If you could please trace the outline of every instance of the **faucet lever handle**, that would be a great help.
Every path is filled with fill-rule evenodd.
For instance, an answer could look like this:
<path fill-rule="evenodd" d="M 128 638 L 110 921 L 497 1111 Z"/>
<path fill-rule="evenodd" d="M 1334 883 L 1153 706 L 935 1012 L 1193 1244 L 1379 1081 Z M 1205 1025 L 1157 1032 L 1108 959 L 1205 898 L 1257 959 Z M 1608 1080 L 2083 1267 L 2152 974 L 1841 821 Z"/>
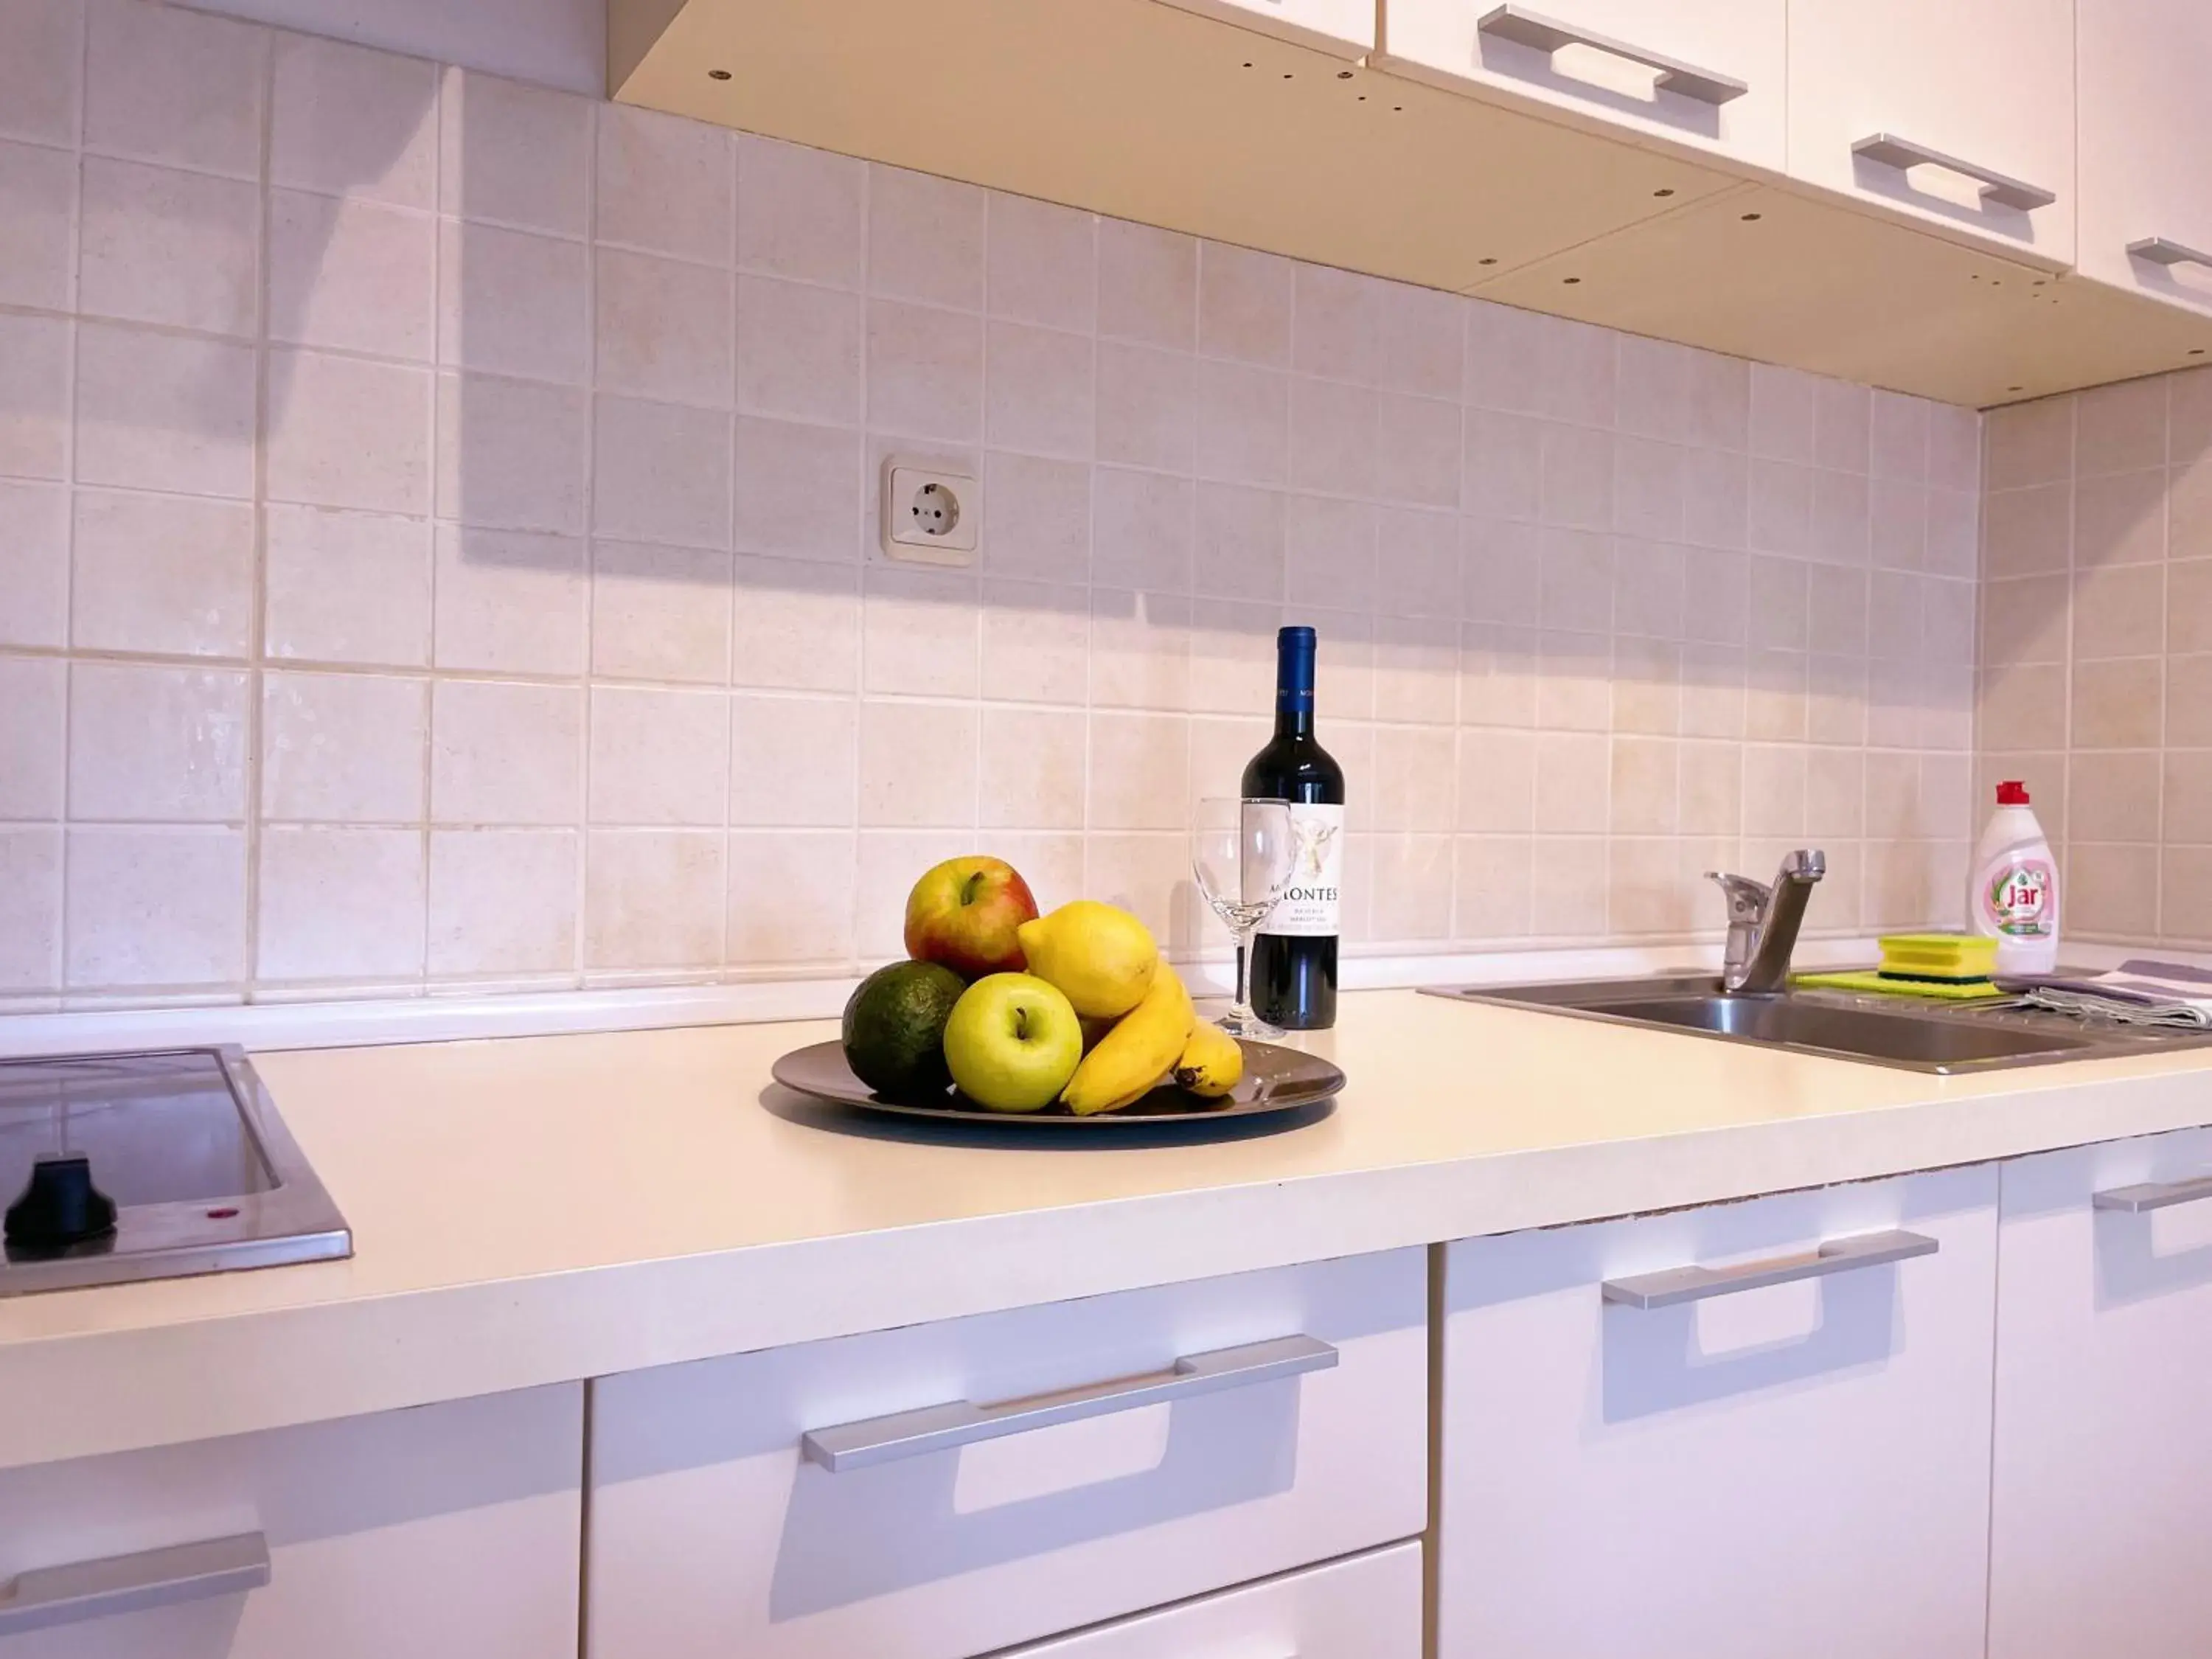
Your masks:
<path fill-rule="evenodd" d="M 1728 905 L 1731 922 L 1757 923 L 1765 914 L 1772 896 L 1772 890 L 1766 884 L 1747 877 L 1717 871 L 1707 871 L 1705 878 L 1716 883 L 1721 889 Z"/>

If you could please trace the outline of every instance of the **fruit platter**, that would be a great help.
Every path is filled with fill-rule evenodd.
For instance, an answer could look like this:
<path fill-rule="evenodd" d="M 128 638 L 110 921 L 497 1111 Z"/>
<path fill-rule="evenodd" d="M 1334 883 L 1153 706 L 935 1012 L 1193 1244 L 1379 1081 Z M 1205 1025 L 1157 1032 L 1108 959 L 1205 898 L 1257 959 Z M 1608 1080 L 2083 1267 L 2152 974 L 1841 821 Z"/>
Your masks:
<path fill-rule="evenodd" d="M 1004 860 L 981 855 L 945 860 L 915 883 L 904 914 L 907 959 L 881 967 L 860 982 L 843 1010 L 840 1039 L 787 1053 L 773 1067 L 775 1081 L 799 1093 L 846 1105 L 903 1115 L 1066 1126 L 1243 1116 L 1310 1106 L 1334 1097 L 1346 1079 L 1333 1064 L 1290 1048 L 1237 1039 L 1198 1014 L 1182 979 L 1139 918 L 1115 905 L 1079 899 L 1042 915 L 1024 879 Z"/>

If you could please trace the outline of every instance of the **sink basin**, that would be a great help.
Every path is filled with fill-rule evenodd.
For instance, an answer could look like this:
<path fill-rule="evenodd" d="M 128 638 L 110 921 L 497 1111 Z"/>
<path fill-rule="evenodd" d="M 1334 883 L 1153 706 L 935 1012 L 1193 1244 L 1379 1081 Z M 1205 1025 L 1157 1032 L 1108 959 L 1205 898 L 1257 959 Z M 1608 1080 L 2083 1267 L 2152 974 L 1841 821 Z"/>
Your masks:
<path fill-rule="evenodd" d="M 1476 986 L 1434 989 L 1431 994 L 1473 1002 L 1531 1009 L 1938 1074 L 1955 1074 L 2203 1045 L 2212 1034 L 2154 1030 L 2075 1018 L 1994 1001 L 1975 1004 L 1911 1002 L 1897 998 L 1802 988 L 1775 995 L 1729 995 L 1710 976 L 1692 976 L 1509 987 Z"/>

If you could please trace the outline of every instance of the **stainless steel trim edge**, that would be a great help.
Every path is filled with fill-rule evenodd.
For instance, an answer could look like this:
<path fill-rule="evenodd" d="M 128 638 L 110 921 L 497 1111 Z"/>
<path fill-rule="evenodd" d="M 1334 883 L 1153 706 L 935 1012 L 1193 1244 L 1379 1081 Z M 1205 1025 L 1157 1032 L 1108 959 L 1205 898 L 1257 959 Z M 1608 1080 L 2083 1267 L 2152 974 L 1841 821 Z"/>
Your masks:
<path fill-rule="evenodd" d="M 1851 146 L 1852 154 L 1900 171 L 1918 165 L 1931 165 L 1981 183 L 1984 201 L 2025 212 L 2049 206 L 2057 200 L 2056 192 L 1887 132 L 1880 132 L 1859 140 Z"/>
<path fill-rule="evenodd" d="M 843 1472 L 1034 1430 L 1334 1368 L 1340 1358 L 1334 1346 L 1308 1335 L 1297 1334 L 1178 1358 L 1168 1371 L 995 1405 L 957 1401 L 809 1431 L 800 1440 L 805 1458 L 832 1472 Z"/>
<path fill-rule="evenodd" d="M 1492 10 L 1477 21 L 1478 33 L 1549 52 L 1577 44 L 1658 71 L 1657 87 L 1717 107 L 1748 93 L 1747 82 L 1507 3 Z"/>
<path fill-rule="evenodd" d="M 1601 1291 L 1605 1303 L 1642 1310 L 1657 1309 L 1759 1288 L 1800 1281 L 1935 1255 L 1940 1247 L 1936 1239 L 1903 1231 L 1887 1231 L 1821 1243 L 1814 1253 L 1727 1267 L 1686 1267 L 1602 1282 Z"/>
<path fill-rule="evenodd" d="M 160 1548 L 90 1561 L 24 1571 L 0 1595 L 0 1634 L 8 1636 L 253 1589 L 270 1583 L 271 1566 L 264 1534 L 256 1532 Z"/>

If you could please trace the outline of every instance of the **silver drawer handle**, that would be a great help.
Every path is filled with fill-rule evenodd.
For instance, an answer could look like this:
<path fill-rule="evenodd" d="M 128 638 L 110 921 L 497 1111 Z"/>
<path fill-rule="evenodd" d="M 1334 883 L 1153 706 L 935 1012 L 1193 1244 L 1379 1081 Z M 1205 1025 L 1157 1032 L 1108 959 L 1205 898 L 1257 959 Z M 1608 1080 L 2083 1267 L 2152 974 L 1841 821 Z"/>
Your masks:
<path fill-rule="evenodd" d="M 1656 1309 L 1758 1288 L 1814 1279 L 1936 1254 L 1939 1249 L 1938 1240 L 1902 1231 L 1890 1231 L 1822 1243 L 1814 1252 L 1729 1267 L 1683 1267 L 1602 1283 L 1603 1301 L 1638 1309 Z"/>
<path fill-rule="evenodd" d="M 2026 212 L 2051 205 L 2057 200 L 2057 193 L 1888 133 L 1879 133 L 1852 144 L 1853 155 L 1901 170 L 1921 165 L 1933 166 L 1979 182 L 1984 201 Z"/>
<path fill-rule="evenodd" d="M 2142 1213 L 2212 1198 L 2212 1176 L 2166 1183 L 2144 1183 L 2098 1192 L 2092 1196 L 2093 1207 L 2098 1210 L 2130 1213 Z"/>
<path fill-rule="evenodd" d="M 272 1570 L 264 1534 L 253 1533 L 22 1572 L 0 1597 L 0 1635 L 9 1635 L 253 1589 L 269 1583 Z"/>
<path fill-rule="evenodd" d="M 1659 71 L 1656 87 L 1717 107 L 1748 93 L 1748 83 L 1528 11 L 1525 8 L 1510 4 L 1499 6 L 1478 21 L 1478 33 L 1552 53 L 1577 44 Z"/>
<path fill-rule="evenodd" d="M 1334 1368 L 1339 1362 L 1336 1348 L 1302 1334 L 1180 1358 L 1169 1371 L 989 1406 L 958 1401 L 810 1431 L 800 1441 L 805 1457 L 835 1473 L 862 1468 L 1050 1426 Z"/>
<path fill-rule="evenodd" d="M 2167 267 L 2183 264 L 2192 264 L 2212 267 L 2212 255 L 2163 237 L 2151 237 L 2129 244 L 2126 251 L 2131 256 Z"/>

